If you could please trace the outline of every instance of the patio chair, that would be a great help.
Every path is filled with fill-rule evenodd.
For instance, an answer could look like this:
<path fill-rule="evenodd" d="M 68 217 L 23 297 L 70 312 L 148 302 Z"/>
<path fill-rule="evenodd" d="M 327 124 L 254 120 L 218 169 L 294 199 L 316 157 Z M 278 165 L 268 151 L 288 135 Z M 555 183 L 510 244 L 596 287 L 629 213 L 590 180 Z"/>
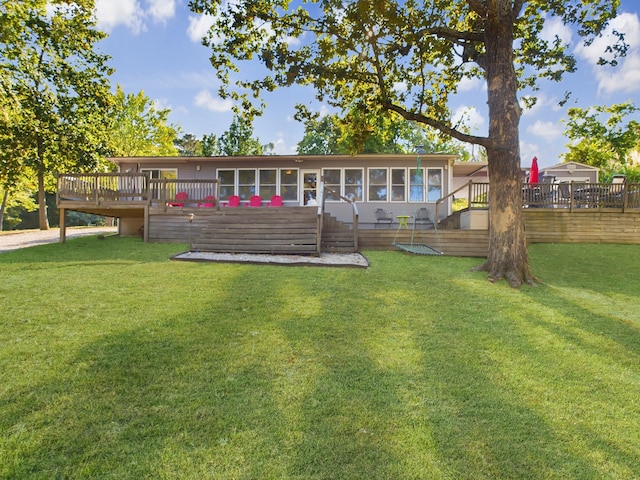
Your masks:
<path fill-rule="evenodd" d="M 235 208 L 240 206 L 240 197 L 236 195 L 231 195 L 233 196 L 230 196 L 227 202 L 223 202 L 223 206 Z"/>
<path fill-rule="evenodd" d="M 198 202 L 200 203 L 197 204 L 198 208 L 204 207 L 205 208 L 213 208 L 215 205 L 215 197 L 211 195 L 210 195 L 206 197 L 205 198 L 203 203 Z"/>
<path fill-rule="evenodd" d="M 188 194 L 185 192 L 180 191 L 182 192 L 178 192 L 175 196 L 175 202 L 168 202 L 167 205 L 173 207 L 184 207 L 184 201 L 188 198 Z"/>
<path fill-rule="evenodd" d="M 376 228 L 380 223 L 388 222 L 390 226 L 393 222 L 393 214 L 392 212 L 388 212 L 385 210 L 381 208 L 377 208 L 374 213 L 376 220 L 376 225 L 375 223 Z"/>
<path fill-rule="evenodd" d="M 428 209 L 424 207 L 417 209 L 414 216 L 414 224 L 416 225 L 421 224 L 426 225 L 431 224 L 433 223 L 430 217 L 430 213 Z"/>
<path fill-rule="evenodd" d="M 253 195 L 250 199 L 249 203 L 246 205 L 249 207 L 261 207 L 262 205 L 262 198 L 258 195 Z"/>
<path fill-rule="evenodd" d="M 267 205 L 271 207 L 282 207 L 283 205 L 283 200 L 281 196 L 279 195 L 276 195 L 272 196 L 270 201 Z"/>

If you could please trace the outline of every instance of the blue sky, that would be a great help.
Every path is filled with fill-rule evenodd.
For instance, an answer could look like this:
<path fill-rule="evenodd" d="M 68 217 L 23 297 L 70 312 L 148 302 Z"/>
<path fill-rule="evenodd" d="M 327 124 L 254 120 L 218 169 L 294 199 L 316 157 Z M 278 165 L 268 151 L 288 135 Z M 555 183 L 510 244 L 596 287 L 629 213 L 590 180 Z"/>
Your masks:
<path fill-rule="evenodd" d="M 217 97 L 219 83 L 208 60 L 210 51 L 199 42 L 207 27 L 206 18 L 197 16 L 188 9 L 187 0 L 96 0 L 98 27 L 110 35 L 100 46 L 101 50 L 112 57 L 111 64 L 116 70 L 111 82 L 120 84 L 126 93 L 137 93 L 141 90 L 161 107 L 172 110 L 168 121 L 181 127 L 183 133 L 191 133 L 200 138 L 205 134 L 220 134 L 227 130 L 232 120 L 231 104 Z M 619 15 L 612 23 L 612 28 L 625 32 L 631 50 L 615 69 L 595 66 L 605 42 L 597 40 L 589 49 L 577 44 L 577 35 L 560 23 L 549 22 L 543 35 L 558 36 L 570 44 L 579 62 L 577 74 L 567 75 L 562 83 L 547 82 L 538 94 L 538 104 L 523 114 L 520 131 L 522 166 L 529 166 L 532 156 L 537 155 L 541 168 L 558 163 L 567 143 L 561 121 L 566 115 L 566 108 L 573 106 L 609 105 L 630 100 L 640 107 L 640 24 L 638 0 L 622 0 Z M 292 119 L 296 103 L 307 103 L 313 110 L 325 112 L 327 107 L 314 100 L 313 91 L 308 88 L 293 87 L 280 90 L 265 96 L 267 107 L 264 116 L 254 121 L 255 135 L 262 143 L 273 142 L 277 154 L 293 154 L 303 134 L 303 125 Z M 485 135 L 489 120 L 482 109 L 487 97 L 482 81 L 466 83 L 452 107 L 457 112 L 467 111 L 474 134 Z M 571 100 L 563 109 L 557 104 L 567 90 L 574 92 Z"/>

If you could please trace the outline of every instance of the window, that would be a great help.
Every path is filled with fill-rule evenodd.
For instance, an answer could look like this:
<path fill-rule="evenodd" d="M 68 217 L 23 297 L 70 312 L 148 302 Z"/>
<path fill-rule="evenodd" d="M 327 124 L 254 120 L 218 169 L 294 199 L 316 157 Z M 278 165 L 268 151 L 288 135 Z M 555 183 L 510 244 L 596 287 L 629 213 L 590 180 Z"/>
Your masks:
<path fill-rule="evenodd" d="M 406 169 L 402 168 L 395 168 L 391 170 L 391 201 L 398 202 L 404 202 L 406 197 Z"/>
<path fill-rule="evenodd" d="M 268 200 L 277 193 L 277 169 L 260 169 L 259 172 L 259 194 L 264 200 Z"/>
<path fill-rule="evenodd" d="M 228 200 L 230 196 L 235 195 L 235 170 L 218 170 L 218 176 L 220 183 L 219 190 L 219 194 L 220 198 L 224 200 Z"/>
<path fill-rule="evenodd" d="M 352 201 L 363 201 L 363 173 L 362 169 L 345 169 L 344 181 L 344 197 Z"/>
<path fill-rule="evenodd" d="M 442 170 L 438 168 L 434 169 L 427 169 L 427 202 L 435 202 L 442 197 Z"/>
<path fill-rule="evenodd" d="M 141 169 L 142 173 L 148 173 L 151 179 L 177 179 L 177 169 Z"/>
<path fill-rule="evenodd" d="M 409 202 L 424 202 L 424 181 L 425 177 L 423 168 L 419 169 L 411 168 L 409 171 L 410 184 L 409 187 Z"/>
<path fill-rule="evenodd" d="M 325 200 L 330 201 L 341 201 L 338 195 L 341 191 L 341 169 L 324 169 L 323 174 L 325 187 L 337 192 L 336 194 L 325 192 Z"/>
<path fill-rule="evenodd" d="M 388 170 L 385 168 L 372 168 L 368 170 L 369 176 L 369 180 L 368 184 L 369 192 L 368 197 L 369 201 L 388 201 L 388 191 L 387 182 Z"/>
<path fill-rule="evenodd" d="M 254 169 L 248 170 L 238 169 L 238 191 L 237 195 L 243 200 L 249 200 L 252 196 L 256 194 L 256 172 Z"/>
<path fill-rule="evenodd" d="M 288 169 L 280 169 L 280 194 L 285 201 L 298 201 L 298 170 Z"/>

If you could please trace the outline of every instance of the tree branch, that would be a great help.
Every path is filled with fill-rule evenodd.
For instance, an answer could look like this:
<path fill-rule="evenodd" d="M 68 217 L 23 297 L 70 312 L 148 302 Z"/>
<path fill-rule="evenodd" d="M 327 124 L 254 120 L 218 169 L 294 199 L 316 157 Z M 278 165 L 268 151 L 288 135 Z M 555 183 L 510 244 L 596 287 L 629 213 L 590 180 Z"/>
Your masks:
<path fill-rule="evenodd" d="M 472 10 L 476 13 L 482 18 L 485 18 L 487 13 L 487 7 L 485 1 L 486 0 L 467 0 L 467 3 Z"/>
<path fill-rule="evenodd" d="M 492 144 L 491 140 L 487 137 L 476 136 L 463 133 L 441 122 L 427 116 L 410 112 L 400 106 L 383 100 L 382 105 L 384 109 L 395 112 L 407 120 L 414 121 L 418 123 L 422 123 L 430 126 L 442 132 L 443 133 L 463 142 L 480 145 L 487 148 Z"/>

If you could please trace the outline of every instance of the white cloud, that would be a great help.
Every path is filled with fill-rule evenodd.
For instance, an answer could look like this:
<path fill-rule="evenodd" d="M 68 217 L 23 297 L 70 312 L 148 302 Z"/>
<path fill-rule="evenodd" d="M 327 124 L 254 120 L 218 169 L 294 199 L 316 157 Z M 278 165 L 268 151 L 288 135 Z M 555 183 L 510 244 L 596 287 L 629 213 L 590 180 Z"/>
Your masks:
<path fill-rule="evenodd" d="M 473 132 L 481 128 L 485 123 L 485 119 L 475 107 L 462 106 L 455 110 L 452 115 L 452 123 L 455 125 L 459 123 L 463 125 Z"/>
<path fill-rule="evenodd" d="M 558 97 L 554 96 L 549 97 L 543 92 L 538 92 L 534 95 L 537 99 L 536 103 L 532 107 L 526 108 L 525 107 L 524 103 L 520 104 L 523 109 L 522 113 L 523 117 L 534 117 L 542 111 L 560 111 L 562 108 L 559 101 Z"/>
<path fill-rule="evenodd" d="M 208 90 L 202 90 L 194 97 L 194 103 L 196 106 L 205 108 L 214 112 L 226 112 L 231 111 L 233 104 L 230 99 L 222 99 L 218 97 L 214 97 Z"/>
<path fill-rule="evenodd" d="M 176 0 L 145 0 L 146 10 L 141 4 L 139 0 L 96 0 L 95 11 L 99 28 L 108 32 L 119 26 L 124 26 L 136 34 L 147 30 L 146 20 L 150 20 L 155 23 L 165 23 L 175 16 L 176 4 Z"/>
<path fill-rule="evenodd" d="M 570 27 L 564 24 L 560 18 L 556 17 L 546 20 L 540 36 L 544 40 L 552 44 L 555 42 L 557 36 L 564 45 L 570 45 L 572 41 L 572 32 Z"/>
<path fill-rule="evenodd" d="M 137 0 L 97 0 L 95 7 L 98 26 L 101 30 L 112 31 L 116 26 L 122 25 L 130 29 L 135 35 L 147 29 L 144 24 L 144 13 Z"/>
<path fill-rule="evenodd" d="M 205 14 L 197 16 L 189 16 L 189 25 L 187 29 L 187 33 L 190 39 L 194 42 L 200 42 L 202 38 L 206 36 L 209 29 L 215 21 L 215 17 L 211 15 Z"/>
<path fill-rule="evenodd" d="M 528 127 L 527 128 L 527 132 L 531 134 L 542 138 L 548 141 L 555 140 L 563 135 L 563 130 L 561 126 L 555 122 L 545 121 L 538 120 Z"/>
<path fill-rule="evenodd" d="M 458 92 L 470 91 L 475 90 L 481 90 L 486 89 L 486 83 L 483 79 L 475 78 L 463 77 L 461 81 L 459 82 L 458 87 Z"/>
<path fill-rule="evenodd" d="M 175 0 L 147 0 L 148 6 L 149 4 L 147 11 L 154 21 L 154 22 L 163 23 L 175 16 L 176 3 Z"/>
<path fill-rule="evenodd" d="M 589 63 L 592 67 L 599 86 L 599 93 L 610 94 L 616 92 L 628 92 L 640 90 L 640 21 L 637 13 L 622 13 L 611 21 L 606 31 L 602 37 L 598 38 L 589 46 L 579 45 L 576 49 L 576 54 Z M 629 47 L 626 57 L 618 58 L 618 67 L 605 67 L 596 65 L 601 57 L 609 60 L 613 59 L 613 54 L 606 52 L 607 47 L 614 43 L 616 39 L 614 31 L 624 33 L 624 38 Z"/>

